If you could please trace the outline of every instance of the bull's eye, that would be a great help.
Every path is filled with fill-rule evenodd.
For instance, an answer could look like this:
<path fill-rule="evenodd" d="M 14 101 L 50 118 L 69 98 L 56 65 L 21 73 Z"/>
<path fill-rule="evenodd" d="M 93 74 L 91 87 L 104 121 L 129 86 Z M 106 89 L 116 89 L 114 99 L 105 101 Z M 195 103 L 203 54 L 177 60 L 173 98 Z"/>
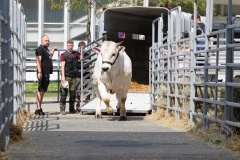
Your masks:
<path fill-rule="evenodd" d="M 112 57 L 116 55 L 114 54 L 116 53 L 112 54 Z"/>

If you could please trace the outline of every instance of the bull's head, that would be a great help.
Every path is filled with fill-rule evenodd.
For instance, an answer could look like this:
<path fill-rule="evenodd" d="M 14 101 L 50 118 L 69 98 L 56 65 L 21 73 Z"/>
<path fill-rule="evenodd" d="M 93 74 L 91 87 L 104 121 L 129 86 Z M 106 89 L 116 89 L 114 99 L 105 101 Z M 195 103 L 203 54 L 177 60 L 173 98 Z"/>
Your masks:
<path fill-rule="evenodd" d="M 124 41 L 117 43 L 110 41 L 104 41 L 103 43 L 99 43 L 95 41 L 94 42 L 100 47 L 94 47 L 92 50 L 98 54 L 101 54 L 102 58 L 102 69 L 104 72 L 110 70 L 110 68 L 114 65 L 118 58 L 119 54 L 122 54 L 120 53 L 124 52 L 125 48 L 124 46 L 120 46 L 123 42 Z"/>

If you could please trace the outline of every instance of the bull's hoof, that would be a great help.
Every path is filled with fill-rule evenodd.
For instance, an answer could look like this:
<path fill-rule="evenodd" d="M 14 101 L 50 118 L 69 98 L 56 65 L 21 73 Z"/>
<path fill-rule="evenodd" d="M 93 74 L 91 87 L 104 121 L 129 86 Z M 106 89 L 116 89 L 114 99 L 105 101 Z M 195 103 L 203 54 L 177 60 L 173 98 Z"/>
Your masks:
<path fill-rule="evenodd" d="M 125 116 L 120 116 L 120 117 L 119 121 L 126 121 L 127 119 L 127 117 Z"/>
<path fill-rule="evenodd" d="M 95 115 L 95 119 L 102 119 L 102 115 Z"/>
<path fill-rule="evenodd" d="M 108 114 L 113 114 L 113 108 L 106 108 L 107 115 Z"/>
<path fill-rule="evenodd" d="M 102 114 L 100 110 L 96 110 L 95 117 L 97 119 L 101 119 L 102 118 Z"/>

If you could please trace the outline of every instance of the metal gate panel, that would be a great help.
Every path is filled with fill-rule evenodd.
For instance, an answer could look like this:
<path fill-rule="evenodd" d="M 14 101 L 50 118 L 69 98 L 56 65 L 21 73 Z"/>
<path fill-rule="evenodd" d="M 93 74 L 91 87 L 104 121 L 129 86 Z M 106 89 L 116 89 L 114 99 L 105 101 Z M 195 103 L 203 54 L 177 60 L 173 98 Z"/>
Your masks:
<path fill-rule="evenodd" d="M 26 42 L 26 23 L 22 8 L 18 1 L 12 0 L 4 0 L 0 2 L 0 9 L 1 13 L 0 18 L 0 31 L 1 29 L 0 40 L 1 44 L 0 46 L 1 50 L 0 55 L 0 89 L 0 127 L 0 149 L 5 150 L 9 143 L 10 139 L 10 123 L 16 124 L 17 118 L 17 112 L 19 108 L 24 108 L 23 103 L 25 96 L 22 92 L 25 88 L 23 80 L 25 73 L 25 60 L 24 58 Z"/>
<path fill-rule="evenodd" d="M 207 2 L 205 23 L 206 21 L 206 33 L 201 35 L 196 36 L 196 25 L 194 25 L 189 32 L 191 37 L 182 39 L 183 33 L 183 29 L 179 28 L 179 30 L 174 27 L 179 26 L 183 26 L 180 22 L 174 21 L 174 16 L 177 17 L 177 13 L 171 14 L 175 10 L 169 11 L 168 28 L 168 34 L 166 37 L 162 37 L 161 33 L 158 34 L 158 42 L 153 38 L 152 46 L 150 51 L 151 55 L 150 60 L 151 67 L 150 69 L 151 73 L 150 77 L 151 83 L 151 105 L 153 110 L 160 108 L 166 108 L 166 115 L 167 117 L 171 111 L 175 113 L 175 121 L 179 120 L 181 113 L 189 115 L 189 121 L 191 125 L 195 124 L 194 118 L 201 118 L 204 127 L 208 127 L 209 121 L 231 126 L 240 127 L 239 123 L 236 119 L 236 115 L 234 115 L 234 109 L 239 109 L 240 105 L 236 100 L 236 89 L 240 89 L 239 82 L 234 82 L 234 76 L 240 75 L 239 69 L 240 59 L 240 40 L 233 36 L 235 32 L 240 30 L 240 25 L 233 23 L 234 19 L 231 16 L 231 0 L 229 3 L 229 11 L 228 24 L 223 28 L 217 31 L 212 32 L 213 0 L 211 0 Z M 197 46 L 196 41 L 204 37 L 206 50 L 196 51 Z M 179 86 L 188 86 L 191 94 L 187 96 L 181 94 L 178 89 Z M 191 47 L 190 53 L 181 53 L 178 48 L 179 44 L 183 45 L 184 49 Z M 195 65 L 199 62 L 198 54 L 203 54 L 204 66 L 199 66 Z M 158 26 L 160 32 L 164 22 L 153 26 L 153 37 L 156 35 L 154 26 Z M 158 102 L 161 98 L 165 98 L 168 102 L 159 106 Z M 179 100 L 190 102 L 190 107 L 186 106 L 186 103 L 179 104 Z M 163 92 L 160 86 L 165 86 L 167 91 L 163 94 L 158 92 Z M 194 13 L 197 13 L 196 3 L 194 3 Z M 204 75 L 203 79 L 199 81 L 199 75 Z M 182 75 L 184 81 L 179 81 Z M 189 75 L 189 82 L 185 80 Z M 222 91 L 225 95 L 219 95 Z M 181 15 L 181 10 L 179 10 L 179 15 Z M 197 92 L 202 91 L 202 95 Z M 187 60 L 190 66 L 187 66 Z M 153 23 L 157 23 L 156 19 Z M 185 112 L 186 108 L 189 111 Z M 190 41 L 191 45 L 187 43 Z M 212 45 L 213 40 L 215 44 Z M 180 66 L 181 62 L 183 66 Z"/>

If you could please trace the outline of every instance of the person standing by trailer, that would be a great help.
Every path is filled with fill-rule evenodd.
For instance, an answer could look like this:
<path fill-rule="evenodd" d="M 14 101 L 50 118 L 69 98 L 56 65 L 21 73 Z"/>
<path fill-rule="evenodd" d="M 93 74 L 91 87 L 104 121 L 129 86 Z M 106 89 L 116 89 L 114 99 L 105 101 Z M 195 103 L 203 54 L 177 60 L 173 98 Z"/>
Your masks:
<path fill-rule="evenodd" d="M 197 14 L 197 17 L 196 24 L 197 22 L 196 26 L 197 28 L 196 33 L 197 35 L 201 35 L 205 33 L 205 25 L 206 24 L 202 23 L 200 14 Z M 205 40 L 198 40 L 197 43 L 197 45 L 205 45 Z M 206 48 L 203 46 L 197 46 L 197 50 L 203 50 Z M 194 20 L 194 16 L 192 13 L 191 19 L 192 21 Z"/>
<path fill-rule="evenodd" d="M 69 91 L 70 94 L 69 99 L 69 113 L 76 113 L 76 111 L 74 108 L 75 99 L 76 95 L 76 87 L 77 81 L 76 83 L 77 66 L 78 58 L 79 60 L 78 52 L 74 51 L 73 52 L 74 43 L 72 40 L 68 40 L 67 43 L 67 51 L 61 54 L 60 61 L 61 59 L 61 83 L 60 92 L 61 96 L 60 101 L 60 112 L 62 115 L 66 115 L 65 109 L 66 107 L 66 99 Z M 68 85 L 67 86 L 63 85 L 65 84 L 68 83 Z"/>
<path fill-rule="evenodd" d="M 82 41 L 78 43 L 78 49 L 80 58 L 79 58 L 77 66 L 78 70 L 77 75 L 77 85 L 76 90 L 80 91 L 77 93 L 76 94 L 76 99 L 78 102 L 76 104 L 76 111 L 79 112 L 80 106 L 80 102 L 79 102 L 81 94 L 81 63 L 83 51 L 83 47 L 87 44 L 86 43 Z"/>
<path fill-rule="evenodd" d="M 196 25 L 196 35 L 200 35 L 205 33 L 205 25 L 206 24 L 202 23 L 200 14 L 197 14 Z M 196 43 L 198 44 L 196 45 L 204 45 L 205 43 L 205 41 L 204 40 L 200 40 L 199 42 L 199 39 Z M 197 46 L 196 50 L 203 50 L 206 48 L 203 46 Z M 192 14 L 191 19 L 193 23 L 194 21 L 194 14 Z M 190 52 L 191 48 L 189 48 L 185 51 Z M 193 28 L 193 24 L 192 22 L 192 26 Z"/>
<path fill-rule="evenodd" d="M 196 35 L 203 35 L 205 32 L 205 25 L 206 24 L 202 23 L 200 14 L 198 13 L 197 12 L 196 19 L 197 17 L 196 22 Z M 201 50 L 205 50 L 205 41 L 204 39 L 202 40 L 197 40 L 196 43 L 197 47 L 196 48 L 197 51 Z M 204 60 L 203 57 L 205 56 L 200 54 L 196 57 L 201 57 L 201 59 L 197 60 L 202 62 L 196 64 L 196 66 L 204 66 Z M 194 21 L 194 14 L 192 14 L 191 19 L 193 23 Z M 188 51 L 186 52 L 190 52 L 192 50 L 189 48 L 185 50 Z M 190 44 L 191 46 L 191 41 Z"/>
<path fill-rule="evenodd" d="M 36 57 L 37 69 L 38 89 L 36 101 L 36 107 L 35 114 L 38 115 L 45 115 L 45 113 L 43 111 L 41 106 L 44 94 L 47 91 L 49 83 L 50 83 L 50 74 L 52 74 L 53 70 L 52 55 L 53 57 L 54 53 L 57 49 L 56 47 L 52 48 L 49 52 L 49 49 L 48 49 L 50 41 L 48 36 L 47 35 L 43 35 L 41 41 L 41 45 L 37 48 L 35 53 Z"/>

